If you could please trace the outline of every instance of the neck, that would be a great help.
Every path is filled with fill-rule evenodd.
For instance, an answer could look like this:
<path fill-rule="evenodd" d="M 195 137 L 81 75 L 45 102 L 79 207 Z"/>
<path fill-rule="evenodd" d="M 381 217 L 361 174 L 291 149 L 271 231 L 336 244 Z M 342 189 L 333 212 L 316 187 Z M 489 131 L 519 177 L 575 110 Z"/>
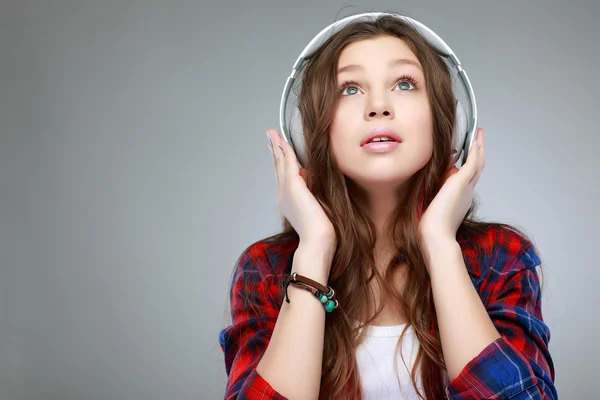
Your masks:
<path fill-rule="evenodd" d="M 381 264 L 386 265 L 390 258 L 396 251 L 392 236 L 389 229 L 392 215 L 398 206 L 405 201 L 406 188 L 409 183 L 405 182 L 399 184 L 390 182 L 371 184 L 363 182 L 355 188 L 356 199 L 363 205 L 361 207 L 371 220 L 375 227 L 376 239 L 373 251 L 377 264 Z"/>
<path fill-rule="evenodd" d="M 376 233 L 376 240 L 375 251 L 384 251 L 392 246 L 393 242 L 389 232 L 389 226 L 392 215 L 399 204 L 399 199 L 398 192 L 392 188 L 388 188 L 382 189 L 380 188 L 376 191 L 367 192 L 365 211 L 375 225 Z"/>

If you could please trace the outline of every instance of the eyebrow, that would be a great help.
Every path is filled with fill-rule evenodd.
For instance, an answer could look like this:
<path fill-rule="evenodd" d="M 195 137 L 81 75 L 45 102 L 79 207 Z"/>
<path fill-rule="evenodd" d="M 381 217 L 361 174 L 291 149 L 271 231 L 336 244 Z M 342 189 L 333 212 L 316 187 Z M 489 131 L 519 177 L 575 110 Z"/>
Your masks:
<path fill-rule="evenodd" d="M 393 66 L 406 64 L 413 65 L 422 70 L 420 63 L 414 60 L 402 58 L 403 59 L 395 59 L 390 61 L 389 67 L 393 67 Z M 337 73 L 347 72 L 357 70 L 364 70 L 363 66 L 355 64 L 351 64 L 345 66 L 338 69 Z"/>

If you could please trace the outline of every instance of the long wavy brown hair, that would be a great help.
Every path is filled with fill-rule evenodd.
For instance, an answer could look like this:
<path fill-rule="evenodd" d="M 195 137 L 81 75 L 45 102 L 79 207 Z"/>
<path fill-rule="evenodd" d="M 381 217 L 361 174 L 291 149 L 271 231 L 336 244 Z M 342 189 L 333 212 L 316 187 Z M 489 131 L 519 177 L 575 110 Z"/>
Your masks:
<path fill-rule="evenodd" d="M 417 230 L 419 200 L 422 193 L 425 207 L 431 202 L 439 190 L 451 156 L 451 137 L 455 121 L 455 102 L 449 70 L 445 63 L 413 27 L 398 18 L 383 16 L 376 20 L 351 23 L 328 40 L 311 58 L 303 74 L 302 86 L 298 98 L 306 144 L 307 157 L 308 187 L 331 220 L 337 234 L 338 244 L 331 268 L 328 284 L 335 288 L 340 307 L 326 317 L 320 399 L 361 399 L 360 378 L 356 363 L 356 350 L 365 338 L 366 330 L 360 328 L 373 322 L 383 310 L 383 302 L 368 319 L 373 298 L 371 284 L 374 279 L 384 298 L 395 300 L 408 319 L 407 328 L 412 325 L 420 344 L 410 379 L 422 399 L 445 399 L 443 376 L 446 370 L 437 324 L 430 280 L 422 254 Z M 397 251 L 383 274 L 376 268 L 373 251 L 376 239 L 376 232 L 374 224 L 360 206 L 364 193 L 338 169 L 331 152 L 329 133 L 338 100 L 336 68 L 341 52 L 350 43 L 380 36 L 389 35 L 404 40 L 422 64 L 428 97 L 433 117 L 433 155 L 427 165 L 412 177 L 409 185 L 412 189 L 404 193 L 394 214 L 391 235 Z M 459 229 L 457 238 L 467 238 L 484 232 L 492 225 L 507 227 L 526 237 L 520 230 L 504 224 L 476 221 L 472 218 L 476 205 L 474 201 Z M 284 219 L 282 232 L 264 239 L 266 241 L 279 241 L 298 237 L 290 223 Z M 391 283 L 395 274 L 400 268 L 404 269 L 405 285 L 401 291 Z M 419 370 L 423 391 L 416 385 Z M 398 342 L 398 347 L 405 333 L 405 328 Z"/>

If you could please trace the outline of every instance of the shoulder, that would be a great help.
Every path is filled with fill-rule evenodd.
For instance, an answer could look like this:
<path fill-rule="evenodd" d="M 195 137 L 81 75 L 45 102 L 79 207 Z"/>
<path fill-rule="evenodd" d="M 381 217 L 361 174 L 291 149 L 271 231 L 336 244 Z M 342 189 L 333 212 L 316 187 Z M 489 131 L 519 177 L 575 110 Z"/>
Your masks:
<path fill-rule="evenodd" d="M 232 310 L 239 310 L 236 312 L 246 312 L 249 308 L 258 306 L 264 309 L 276 310 L 280 308 L 282 295 L 283 274 L 290 272 L 294 253 L 299 242 L 291 235 L 276 235 L 265 239 L 257 241 L 247 246 L 238 257 L 233 270 L 230 289 L 231 306 Z"/>
<path fill-rule="evenodd" d="M 475 278 L 496 280 L 524 270 L 535 269 L 541 262 L 532 240 L 516 228 L 506 224 L 496 223 L 478 223 L 476 228 L 468 228 L 462 231 L 458 238 L 469 273 Z"/>
<path fill-rule="evenodd" d="M 237 270 L 253 271 L 258 273 L 262 276 L 275 275 L 280 275 L 286 273 L 291 266 L 293 255 L 297 248 L 299 243 L 297 236 L 280 234 L 254 242 L 246 247 L 242 252 L 237 261 Z"/>

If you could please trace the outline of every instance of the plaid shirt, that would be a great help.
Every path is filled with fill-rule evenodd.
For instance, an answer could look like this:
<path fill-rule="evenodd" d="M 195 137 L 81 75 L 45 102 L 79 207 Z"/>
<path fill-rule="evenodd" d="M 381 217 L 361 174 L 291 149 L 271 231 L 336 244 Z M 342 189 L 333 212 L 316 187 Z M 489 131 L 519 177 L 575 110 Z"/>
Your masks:
<path fill-rule="evenodd" d="M 531 243 L 516 233 L 493 224 L 486 232 L 476 238 L 464 239 L 457 235 L 471 279 L 491 319 L 502 337 L 489 345 L 465 366 L 459 375 L 447 385 L 446 394 L 451 399 L 558 399 L 554 383 L 554 365 L 548 350 L 550 332 L 542 317 L 540 283 L 536 267 L 540 261 Z M 228 379 L 224 399 L 261 399 L 286 400 L 256 371 L 256 367 L 268 345 L 283 299 L 281 292 L 281 280 L 284 274 L 290 272 L 294 253 L 299 242 L 295 239 L 273 243 L 258 242 L 248 247 L 239 258 L 235 269 L 230 293 L 231 301 L 232 324 L 220 331 L 219 340 L 223 352 Z M 243 291 L 243 282 L 250 283 L 254 289 L 249 293 Z M 483 255 L 475 252 L 475 239 L 482 246 Z"/>

